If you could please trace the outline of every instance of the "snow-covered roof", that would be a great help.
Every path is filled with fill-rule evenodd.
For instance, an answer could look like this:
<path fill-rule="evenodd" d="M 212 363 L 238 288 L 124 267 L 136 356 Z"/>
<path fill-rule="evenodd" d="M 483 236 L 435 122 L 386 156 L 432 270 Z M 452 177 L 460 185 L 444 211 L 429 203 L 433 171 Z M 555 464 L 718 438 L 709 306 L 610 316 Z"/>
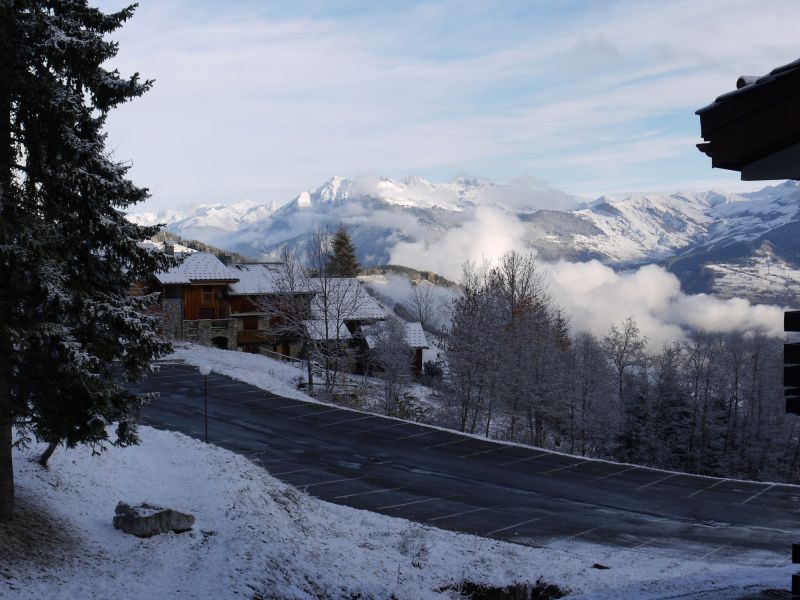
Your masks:
<path fill-rule="evenodd" d="M 238 281 L 229 285 L 229 292 L 233 295 L 254 295 L 274 293 L 278 291 L 281 263 L 263 263 L 261 264 L 235 264 L 231 268 L 239 278 Z"/>
<path fill-rule="evenodd" d="M 405 335 L 406 343 L 413 348 L 428 348 L 427 340 L 423 329 L 421 323 L 417 322 L 408 322 L 404 324 L 405 330 Z"/>
<path fill-rule="evenodd" d="M 326 309 L 331 319 L 340 319 L 346 321 L 380 320 L 386 318 L 386 310 L 373 298 L 356 278 L 336 278 L 327 280 L 313 279 L 309 282 L 316 293 L 312 306 L 312 310 L 316 316 L 321 316 Z"/>
<path fill-rule="evenodd" d="M 310 337 L 314 340 L 349 340 L 352 336 L 344 323 L 340 322 L 338 325 L 338 336 L 334 321 L 329 321 L 327 325 L 327 332 L 325 319 L 305 320 L 303 323 Z"/>
<path fill-rule="evenodd" d="M 404 322 L 404 338 L 409 347 L 416 349 L 420 348 L 425 349 L 429 348 L 421 323 L 415 322 Z M 369 349 L 374 349 L 378 344 L 378 339 L 376 335 L 376 329 L 379 325 L 362 326 L 362 333 Z"/>
<path fill-rule="evenodd" d="M 774 69 L 767 74 L 758 76 L 750 75 L 743 75 L 739 77 L 736 83 L 736 89 L 718 96 L 712 104 L 697 111 L 697 113 L 704 111 L 715 104 L 737 97 L 755 92 L 764 86 L 779 79 L 789 78 L 797 76 L 800 69 L 800 58 L 790 63 L 781 66 Z"/>
<path fill-rule="evenodd" d="M 177 266 L 166 271 L 155 274 L 157 279 L 161 284 L 188 284 L 199 281 L 214 281 L 237 282 L 239 278 L 236 272 L 222 263 L 214 254 L 198 252 L 189 255 Z"/>
<path fill-rule="evenodd" d="M 352 337 L 345 324 L 354 321 L 374 321 L 386 318 L 386 310 L 369 294 L 361 283 L 356 278 L 337 278 L 324 280 L 318 279 L 310 279 L 309 284 L 315 293 L 311 306 L 312 315 L 313 319 L 305 322 L 306 327 L 313 339 L 320 340 L 325 339 L 325 321 L 327 320 L 330 331 L 327 337 L 332 340 L 337 338 L 335 324 L 338 323 L 339 339 L 348 339 Z"/>

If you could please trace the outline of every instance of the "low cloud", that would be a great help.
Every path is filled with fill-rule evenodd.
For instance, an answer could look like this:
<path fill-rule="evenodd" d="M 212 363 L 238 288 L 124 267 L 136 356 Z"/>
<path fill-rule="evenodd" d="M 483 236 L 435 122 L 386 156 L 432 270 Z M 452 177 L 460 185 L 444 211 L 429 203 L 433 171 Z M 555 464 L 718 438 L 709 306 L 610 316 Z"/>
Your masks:
<path fill-rule="evenodd" d="M 648 265 L 632 270 L 618 271 L 594 260 L 585 262 L 537 262 L 555 300 L 569 315 L 574 329 L 586 329 L 599 336 L 604 336 L 612 325 L 618 325 L 629 316 L 634 317 L 653 350 L 668 342 L 683 339 L 694 329 L 716 333 L 736 331 L 745 332 L 759 330 L 773 336 L 783 336 L 783 311 L 779 307 L 753 304 L 742 298 L 722 299 L 706 294 L 687 294 L 682 291 L 678 278 L 660 266 Z M 478 263 L 495 261 L 507 251 L 529 252 L 523 242 L 526 227 L 514 217 L 498 211 L 484 209 L 475 211 L 474 218 L 458 228 L 449 230 L 433 242 L 398 243 L 391 253 L 392 263 L 435 271 L 456 281 L 460 280 L 463 262 L 470 261 Z"/>
<path fill-rule="evenodd" d="M 677 277 L 659 266 L 647 265 L 634 270 L 618 272 L 597 261 L 574 263 L 561 261 L 554 263 L 542 263 L 540 267 L 547 277 L 551 293 L 570 316 L 575 328 L 588 330 L 599 336 L 605 335 L 611 325 L 617 325 L 630 315 L 635 318 L 643 334 L 648 337 L 651 347 L 656 348 L 671 341 L 683 339 L 692 330 L 703 330 L 714 333 L 736 331 L 745 332 L 759 330 L 773 336 L 783 336 L 783 310 L 775 306 L 755 305 L 742 298 L 722 299 L 706 294 L 689 295 L 682 291 Z"/>
<path fill-rule="evenodd" d="M 439 273 L 450 279 L 459 280 L 463 264 L 468 261 L 478 263 L 494 261 L 510 250 L 526 251 L 522 241 L 525 231 L 524 225 L 516 218 L 498 210 L 486 207 L 479 207 L 474 211 L 473 218 L 460 227 L 448 229 L 441 237 L 432 242 L 401 242 L 395 245 L 391 252 L 391 263 Z"/>

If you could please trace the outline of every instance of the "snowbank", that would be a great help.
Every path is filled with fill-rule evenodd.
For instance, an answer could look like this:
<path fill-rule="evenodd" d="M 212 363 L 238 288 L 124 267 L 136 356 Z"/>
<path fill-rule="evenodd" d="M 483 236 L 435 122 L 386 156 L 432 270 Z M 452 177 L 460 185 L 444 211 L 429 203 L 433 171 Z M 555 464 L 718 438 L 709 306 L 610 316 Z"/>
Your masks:
<path fill-rule="evenodd" d="M 241 456 L 178 434 L 142 427 L 140 446 L 125 449 L 111 448 L 94 457 L 89 449 L 56 452 L 47 472 L 30 460 L 41 447 L 15 453 L 20 520 L 16 533 L 0 526 L 0 595 L 2 599 L 174 598 L 215 599 L 243 597 L 294 599 L 331 598 L 418 599 L 455 597 L 451 587 L 466 579 L 502 586 L 517 581 L 534 582 L 540 577 L 588 598 L 664 597 L 666 592 L 714 590 L 708 597 L 723 598 L 752 584 L 787 587 L 792 568 L 752 569 L 647 556 L 618 549 L 578 545 L 559 550 L 530 548 L 436 529 L 316 500 L 272 478 L 267 472 Z M 147 501 L 195 513 L 197 520 L 194 531 L 141 540 L 119 532 L 110 525 L 117 501 Z M 605 571 L 591 568 L 596 561 L 611 567 Z"/>
<path fill-rule="evenodd" d="M 317 400 L 297 389 L 298 380 L 306 380 L 305 373 L 300 367 L 300 363 L 278 361 L 262 355 L 225 350 L 194 344 L 184 344 L 180 346 L 176 345 L 175 352 L 166 359 L 181 360 L 190 365 L 199 366 L 207 365 L 214 371 L 287 398 L 316 402 Z"/>

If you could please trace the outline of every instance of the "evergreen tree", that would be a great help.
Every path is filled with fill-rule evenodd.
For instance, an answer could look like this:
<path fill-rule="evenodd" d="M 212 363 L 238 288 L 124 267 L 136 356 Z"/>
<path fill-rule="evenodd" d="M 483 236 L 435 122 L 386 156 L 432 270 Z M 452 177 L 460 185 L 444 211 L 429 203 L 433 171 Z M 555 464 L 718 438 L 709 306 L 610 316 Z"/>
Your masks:
<path fill-rule="evenodd" d="M 140 248 L 137 243 L 155 234 L 158 228 L 137 226 L 125 220 L 123 210 L 147 197 L 147 192 L 126 179 L 127 166 L 111 160 L 105 148 L 104 124 L 110 109 L 145 92 L 152 83 L 104 69 L 101 64 L 117 55 L 117 44 L 104 38 L 133 16 L 133 6 L 109 15 L 87 5 L 87 0 L 0 0 L 0 283 L 0 521 L 13 518 L 12 444 L 15 426 L 21 443 L 34 437 L 54 445 L 63 442 L 70 448 L 83 442 L 100 448 L 106 442 L 122 445 L 136 442 L 136 412 L 147 398 L 127 392 L 118 379 L 135 380 L 145 373 L 151 359 L 169 350 L 168 344 L 154 333 L 155 321 L 145 313 L 155 297 L 129 298 L 129 286 L 173 265 L 173 258 Z M 117 423 L 115 435 L 106 433 L 112 422 Z"/>
<path fill-rule="evenodd" d="M 355 277 L 358 273 L 359 269 L 359 265 L 356 258 L 356 252 L 345 226 L 340 226 L 333 238 L 332 245 L 333 252 L 328 267 L 331 276 L 338 277 Z"/>

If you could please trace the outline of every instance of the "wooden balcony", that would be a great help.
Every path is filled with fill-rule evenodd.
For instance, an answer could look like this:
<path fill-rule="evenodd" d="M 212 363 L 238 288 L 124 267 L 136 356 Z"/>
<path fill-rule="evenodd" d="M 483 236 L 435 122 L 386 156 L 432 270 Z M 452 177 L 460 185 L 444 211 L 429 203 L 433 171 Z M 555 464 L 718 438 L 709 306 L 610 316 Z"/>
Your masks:
<path fill-rule="evenodd" d="M 213 330 L 227 330 L 231 323 L 231 319 L 199 319 L 197 320 L 184 320 L 184 329 L 189 331 L 194 330 L 205 329 L 207 328 Z"/>

